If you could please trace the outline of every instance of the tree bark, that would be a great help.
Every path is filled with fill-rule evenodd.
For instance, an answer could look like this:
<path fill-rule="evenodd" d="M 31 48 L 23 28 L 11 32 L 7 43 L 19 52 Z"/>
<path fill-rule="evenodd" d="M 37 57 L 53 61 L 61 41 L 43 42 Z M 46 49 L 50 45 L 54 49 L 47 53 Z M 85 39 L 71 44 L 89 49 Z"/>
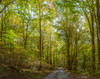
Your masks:
<path fill-rule="evenodd" d="M 77 40 L 78 42 L 77 37 L 77 31 L 76 29 L 76 33 L 75 44 L 75 72 L 77 69 L 77 62 L 78 64 L 77 53 L 78 53 L 77 50 Z"/>
<path fill-rule="evenodd" d="M 3 31 L 4 28 L 3 23 L 3 14 L 2 12 L 1 21 L 1 41 L 2 43 Z"/>
<path fill-rule="evenodd" d="M 91 25 L 92 23 L 91 30 L 92 30 L 91 33 L 91 37 L 92 49 L 92 65 L 93 73 L 96 69 L 95 62 L 95 41 L 94 36 L 95 38 L 94 31 L 94 17 L 93 12 L 93 8 L 92 6 L 91 19 L 91 23 L 92 21 Z M 92 0 L 92 4 L 93 4 L 93 0 Z"/>
<path fill-rule="evenodd" d="M 47 62 L 49 65 L 49 52 L 48 51 L 49 47 L 47 45 L 47 56 L 46 60 L 47 58 Z"/>
<path fill-rule="evenodd" d="M 39 46 L 40 52 L 40 65 L 38 70 L 41 70 L 42 66 L 42 47 L 41 40 L 42 42 L 41 37 L 42 37 L 41 32 L 41 8 L 40 1 L 38 0 L 39 8 L 39 20 L 40 32 L 40 41 L 39 39 L 40 45 L 39 44 L 40 48 Z"/>
<path fill-rule="evenodd" d="M 50 35 L 50 65 L 52 66 L 52 52 L 51 41 L 51 33 Z M 50 68 L 52 69 L 52 67 Z"/>
<path fill-rule="evenodd" d="M 97 33 L 98 45 L 98 60 L 99 64 L 98 62 L 99 67 L 98 67 L 100 70 L 100 0 L 96 0 L 97 13 Z"/>

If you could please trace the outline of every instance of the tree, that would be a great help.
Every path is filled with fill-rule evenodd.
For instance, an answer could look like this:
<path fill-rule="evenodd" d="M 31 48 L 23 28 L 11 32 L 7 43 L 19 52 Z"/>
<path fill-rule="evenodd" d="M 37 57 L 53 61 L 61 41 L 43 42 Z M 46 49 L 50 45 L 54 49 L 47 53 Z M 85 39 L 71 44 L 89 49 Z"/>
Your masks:
<path fill-rule="evenodd" d="M 99 6 L 100 0 L 96 0 L 97 13 L 97 33 L 98 45 L 98 56 L 99 66 L 99 70 L 100 68 L 100 8 L 99 10 L 100 4 Z"/>

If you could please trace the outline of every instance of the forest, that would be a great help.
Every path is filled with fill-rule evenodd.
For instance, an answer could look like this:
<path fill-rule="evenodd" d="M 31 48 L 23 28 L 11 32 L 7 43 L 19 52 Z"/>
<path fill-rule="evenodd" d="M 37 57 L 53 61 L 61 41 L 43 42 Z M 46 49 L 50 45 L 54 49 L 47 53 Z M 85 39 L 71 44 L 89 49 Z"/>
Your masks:
<path fill-rule="evenodd" d="M 38 79 L 60 68 L 64 68 L 66 72 L 81 74 L 86 75 L 95 76 L 98 78 L 92 78 L 92 77 L 89 79 L 100 79 L 100 0 L 0 0 L 0 79 Z M 75 78 L 78 79 L 84 79 L 82 78 Z"/>

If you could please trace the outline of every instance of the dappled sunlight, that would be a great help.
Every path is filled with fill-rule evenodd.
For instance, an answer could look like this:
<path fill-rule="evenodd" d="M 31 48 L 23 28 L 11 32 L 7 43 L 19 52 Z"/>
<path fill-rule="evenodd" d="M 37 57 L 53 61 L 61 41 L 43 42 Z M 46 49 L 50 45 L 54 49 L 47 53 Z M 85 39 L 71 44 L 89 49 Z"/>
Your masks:
<path fill-rule="evenodd" d="M 69 78 L 76 79 L 100 79 L 100 0 L 0 0 L 0 79 L 71 79 Z"/>

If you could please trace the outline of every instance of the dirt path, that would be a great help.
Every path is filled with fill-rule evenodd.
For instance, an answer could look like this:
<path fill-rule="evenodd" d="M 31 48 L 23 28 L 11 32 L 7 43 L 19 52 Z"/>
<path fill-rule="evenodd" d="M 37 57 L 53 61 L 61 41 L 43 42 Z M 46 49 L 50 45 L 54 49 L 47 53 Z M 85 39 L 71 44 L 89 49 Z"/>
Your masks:
<path fill-rule="evenodd" d="M 66 71 L 65 73 L 63 69 L 58 69 L 60 70 L 57 70 L 53 72 L 44 78 L 42 79 L 71 79 L 66 73 Z"/>
<path fill-rule="evenodd" d="M 71 72 L 67 72 L 67 73 L 62 69 L 57 70 L 55 71 L 43 78 L 41 79 L 100 79 L 100 77 L 99 76 L 95 77 L 97 76 L 90 76 L 86 75 L 76 74 Z"/>

